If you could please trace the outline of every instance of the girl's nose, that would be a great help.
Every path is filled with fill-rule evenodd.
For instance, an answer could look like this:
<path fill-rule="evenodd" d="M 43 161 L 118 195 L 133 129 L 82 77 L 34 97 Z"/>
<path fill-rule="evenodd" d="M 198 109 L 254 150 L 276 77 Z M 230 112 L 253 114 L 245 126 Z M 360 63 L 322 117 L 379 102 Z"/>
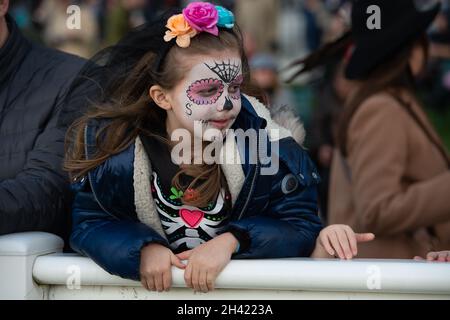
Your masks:
<path fill-rule="evenodd" d="M 229 98 L 227 96 L 225 99 L 224 107 L 223 105 L 223 110 L 227 110 L 228 111 L 233 109 L 233 104 Z"/>

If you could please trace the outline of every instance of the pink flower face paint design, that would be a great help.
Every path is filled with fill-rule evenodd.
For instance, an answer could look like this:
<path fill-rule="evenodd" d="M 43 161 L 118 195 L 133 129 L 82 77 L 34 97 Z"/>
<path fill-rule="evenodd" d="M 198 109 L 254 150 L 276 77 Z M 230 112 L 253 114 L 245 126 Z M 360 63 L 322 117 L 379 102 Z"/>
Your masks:
<path fill-rule="evenodd" d="M 236 77 L 229 86 L 229 95 L 231 98 L 235 100 L 239 100 L 240 98 L 240 86 L 241 86 L 243 82 L 243 78 L 242 74 Z"/>
<path fill-rule="evenodd" d="M 218 79 L 208 78 L 210 79 L 205 79 L 199 80 L 190 85 L 186 93 L 190 101 L 198 105 L 207 105 L 216 103 L 222 94 L 224 90 L 224 86 L 222 81 Z"/>

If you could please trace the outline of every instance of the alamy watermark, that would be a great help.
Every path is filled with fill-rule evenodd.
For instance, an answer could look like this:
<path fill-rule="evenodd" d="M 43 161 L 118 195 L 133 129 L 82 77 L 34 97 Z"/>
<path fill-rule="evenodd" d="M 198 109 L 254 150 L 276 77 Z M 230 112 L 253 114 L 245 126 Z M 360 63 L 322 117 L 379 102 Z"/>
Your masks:
<path fill-rule="evenodd" d="M 79 6 L 77 5 L 70 5 L 69 7 L 68 5 L 66 12 L 68 16 L 67 20 L 66 21 L 66 27 L 71 30 L 80 30 L 81 28 L 81 10 Z"/>
<path fill-rule="evenodd" d="M 67 289 L 72 290 L 80 290 L 81 288 L 81 270 L 80 266 L 76 265 L 69 265 L 66 270 L 66 274 L 68 274 L 68 276 L 66 279 L 66 285 Z"/>
<path fill-rule="evenodd" d="M 176 143 L 171 152 L 171 158 L 173 163 L 177 165 L 186 164 L 229 164 L 229 165 L 246 163 L 247 164 L 259 164 L 261 167 L 261 175 L 273 175 L 277 173 L 279 168 L 279 141 L 280 133 L 278 129 L 267 130 L 261 129 L 260 130 L 252 129 L 245 130 L 239 129 L 229 129 L 224 132 L 218 129 L 210 128 L 203 130 L 203 124 L 199 121 L 195 121 L 193 135 L 189 130 L 182 128 L 174 130 L 171 135 L 171 141 Z M 239 153 L 235 153 L 236 148 L 227 148 L 227 139 L 235 139 L 236 146 L 238 147 Z M 203 141 L 210 141 L 204 148 Z M 223 139 L 224 135 L 228 138 Z"/>
<path fill-rule="evenodd" d="M 365 270 L 368 275 L 366 282 L 367 288 L 370 290 L 382 290 L 381 283 L 382 278 L 381 274 L 381 270 L 379 266 L 375 265 L 371 265 Z"/>

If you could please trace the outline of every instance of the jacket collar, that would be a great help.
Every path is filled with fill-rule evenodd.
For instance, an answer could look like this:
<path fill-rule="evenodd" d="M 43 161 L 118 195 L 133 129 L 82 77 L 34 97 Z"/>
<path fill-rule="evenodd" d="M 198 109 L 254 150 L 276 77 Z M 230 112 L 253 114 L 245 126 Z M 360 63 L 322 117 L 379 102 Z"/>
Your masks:
<path fill-rule="evenodd" d="M 243 95 L 241 97 L 241 110 L 235 122 L 232 127 L 234 129 L 239 128 L 245 130 L 249 129 L 253 129 L 257 130 L 266 128 L 267 122 L 264 118 L 259 116 L 252 105 L 247 96 Z"/>

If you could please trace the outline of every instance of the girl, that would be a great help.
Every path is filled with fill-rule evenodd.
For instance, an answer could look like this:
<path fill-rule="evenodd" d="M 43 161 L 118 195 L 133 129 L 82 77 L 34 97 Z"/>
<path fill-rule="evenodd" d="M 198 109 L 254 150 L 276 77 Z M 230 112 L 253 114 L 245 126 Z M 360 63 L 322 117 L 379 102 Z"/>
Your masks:
<path fill-rule="evenodd" d="M 74 250 L 90 257 L 107 271 L 125 278 L 140 280 L 146 289 L 161 291 L 171 288 L 171 266 L 184 269 L 186 285 L 200 292 L 214 289 L 215 278 L 232 258 L 273 258 L 307 256 L 312 253 L 322 224 L 317 213 L 316 186 L 319 180 L 314 166 L 304 150 L 292 138 L 288 130 L 280 127 L 271 120 L 268 110 L 255 98 L 248 95 L 249 73 L 240 35 L 231 12 L 208 3 L 193 2 L 180 13 L 138 28 L 114 46 L 101 52 L 80 77 L 98 85 L 99 94 L 90 111 L 74 123 L 69 130 L 67 156 L 65 166 L 74 181 L 73 228 L 70 244 Z M 195 155 L 199 145 L 201 155 L 210 149 L 213 160 L 224 159 L 228 161 L 210 161 Z M 201 139 L 197 147 L 190 144 L 191 138 Z M 248 139 L 239 139 L 238 131 L 248 134 Z M 261 157 L 267 149 L 270 157 Z"/>

